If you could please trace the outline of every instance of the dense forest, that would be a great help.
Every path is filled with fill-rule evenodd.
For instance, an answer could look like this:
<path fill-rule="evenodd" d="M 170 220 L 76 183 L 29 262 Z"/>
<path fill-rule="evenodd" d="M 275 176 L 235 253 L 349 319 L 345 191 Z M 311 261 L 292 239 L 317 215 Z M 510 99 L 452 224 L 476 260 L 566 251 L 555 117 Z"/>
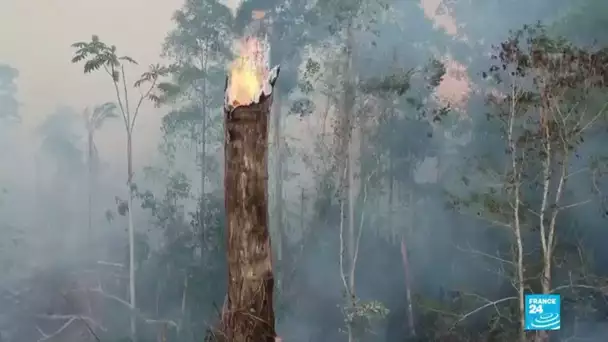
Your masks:
<path fill-rule="evenodd" d="M 0 277 L 0 342 L 26 341 L 181 342 L 224 341 L 220 335 L 235 327 L 235 287 L 253 276 L 244 271 L 235 275 L 238 244 L 256 244 L 261 237 L 233 236 L 252 209 L 235 199 L 240 175 L 232 171 L 248 166 L 247 151 L 231 147 L 226 109 L 227 75 L 239 55 L 233 46 L 243 38 L 256 35 L 268 42 L 268 66 L 281 66 L 266 107 L 268 131 L 264 139 L 244 138 L 247 147 L 268 149 L 268 177 L 258 189 L 267 189 L 267 207 L 273 272 L 265 314 L 282 342 L 525 341 L 605 341 L 608 337 L 608 229 L 608 178 L 608 156 L 601 146 L 608 135 L 608 3 L 601 1 L 467 0 L 437 1 L 432 14 L 417 0 L 246 0 L 235 9 L 218 0 L 186 0 L 172 15 L 173 28 L 167 33 L 157 62 L 139 75 L 138 57 L 94 32 L 80 32 L 82 39 L 64 47 L 72 54 L 65 62 L 82 73 L 82 78 L 104 77 L 106 101 L 79 108 L 68 104 L 50 109 L 28 138 L 17 133 L 23 124 L 18 84 L 23 71 L 0 61 Z M 525 293 L 561 294 L 562 329 L 549 332 L 524 331 Z M 143 168 L 134 150 L 140 121 L 154 109 L 162 114 L 155 158 Z M 117 174 L 96 143 L 100 133 L 125 140 L 119 150 L 124 166 Z M 265 337 L 251 336 L 233 341 L 271 341 Z"/>

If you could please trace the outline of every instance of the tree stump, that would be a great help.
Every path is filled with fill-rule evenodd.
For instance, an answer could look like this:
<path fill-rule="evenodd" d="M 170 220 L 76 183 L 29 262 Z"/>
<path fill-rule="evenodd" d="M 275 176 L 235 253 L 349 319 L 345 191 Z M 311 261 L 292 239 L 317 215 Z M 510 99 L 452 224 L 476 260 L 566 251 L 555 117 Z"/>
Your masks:
<path fill-rule="evenodd" d="M 222 319 L 221 330 L 216 336 L 216 340 L 223 340 L 233 342 L 274 342 L 276 337 L 273 298 L 274 279 L 272 267 L 272 255 L 268 219 L 268 131 L 270 110 L 272 106 L 272 95 L 271 90 L 278 76 L 278 67 L 271 72 L 267 81 L 270 87 L 266 87 L 268 94 L 261 90 L 259 100 L 249 104 L 236 106 L 226 105 L 224 110 L 225 120 L 225 194 L 228 266 L 228 291 L 226 307 Z"/>

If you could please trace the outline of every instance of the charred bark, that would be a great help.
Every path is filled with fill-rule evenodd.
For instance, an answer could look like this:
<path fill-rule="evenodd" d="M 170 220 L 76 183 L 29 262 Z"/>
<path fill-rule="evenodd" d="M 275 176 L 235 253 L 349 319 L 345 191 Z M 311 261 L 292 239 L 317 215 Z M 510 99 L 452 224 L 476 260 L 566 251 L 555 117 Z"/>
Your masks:
<path fill-rule="evenodd" d="M 268 125 L 270 110 L 272 106 L 272 95 L 268 96 L 262 95 L 259 101 L 245 106 L 229 107 L 225 108 L 225 203 L 227 219 L 228 267 L 228 292 L 226 309 L 222 318 L 221 340 L 233 342 L 274 342 L 276 338 L 273 303 L 274 278 L 272 267 L 272 255 L 268 221 Z"/>

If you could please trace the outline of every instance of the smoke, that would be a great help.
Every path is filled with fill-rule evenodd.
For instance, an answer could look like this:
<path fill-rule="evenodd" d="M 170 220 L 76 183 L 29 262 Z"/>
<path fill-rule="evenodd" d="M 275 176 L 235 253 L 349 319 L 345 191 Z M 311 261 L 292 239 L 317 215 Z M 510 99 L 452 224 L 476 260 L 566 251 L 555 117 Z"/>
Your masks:
<path fill-rule="evenodd" d="M 500 136 L 487 129 L 487 138 L 479 138 L 484 129 L 487 107 L 483 100 L 488 87 L 480 73 L 488 67 L 490 48 L 508 36 L 510 30 L 538 21 L 553 22 L 571 5 L 565 1 L 453 1 L 425 0 L 419 2 L 397 1 L 381 23 L 375 23 L 372 30 L 357 33 L 355 72 L 361 82 L 392 74 L 397 68 L 418 70 L 406 95 L 430 111 L 450 104 L 452 112 L 438 123 L 431 114 L 421 119 L 406 120 L 391 128 L 397 131 L 355 136 L 366 156 L 392 152 L 414 156 L 392 170 L 399 185 L 390 199 L 382 180 L 359 180 L 359 191 L 369 191 L 356 208 L 357 229 L 362 228 L 356 276 L 356 292 L 362 302 L 378 301 L 389 309 L 389 316 L 374 326 L 370 341 L 398 341 L 407 334 L 404 268 L 399 245 L 404 235 L 409 251 L 409 265 L 418 321 L 426 319 L 433 302 L 455 302 L 458 292 L 471 291 L 496 299 L 510 292 L 496 274 L 501 264 L 474 255 L 471 251 L 494 252 L 506 235 L 446 206 L 448 193 L 463 196 L 476 187 L 483 187 L 487 179 L 465 179 L 471 156 L 483 153 L 503 154 Z M 124 130 L 120 120 L 106 123 L 97 136 L 101 164 L 94 183 L 93 238 L 88 234 L 86 133 L 80 110 L 103 91 L 106 101 L 111 95 L 108 81 L 97 87 L 83 86 L 79 69 L 64 79 L 51 70 L 52 80 L 45 83 L 51 95 L 55 85 L 71 90 L 49 99 L 27 86 L 18 94 L 29 112 L 38 111 L 35 119 L 25 117 L 26 124 L 0 122 L 0 151 L 3 161 L 0 174 L 0 289 L 7 293 L 18 292 L 22 284 L 39 284 L 70 271 L 96 269 L 99 263 L 126 264 L 126 221 L 116 209 L 126 196 L 126 163 Z M 340 276 L 339 206 L 330 199 L 336 192 L 325 177 L 333 162 L 334 120 L 337 115 L 336 91 L 340 73 L 316 83 L 311 100 L 316 107 L 307 115 L 283 115 L 286 162 L 284 166 L 285 260 L 294 270 L 284 270 L 277 307 L 278 331 L 285 341 L 338 341 L 343 340 L 345 291 Z M 139 191 L 149 190 L 157 199 L 163 197 L 172 172 L 182 172 L 192 183 L 191 194 L 175 201 L 184 224 L 174 224 L 184 231 L 172 232 L 148 210 L 136 208 L 136 228 L 148 238 L 146 252 L 152 253 L 166 247 L 165 235 L 174 234 L 177 241 L 193 231 L 188 213 L 197 211 L 200 173 L 197 163 L 198 146 L 179 146 L 171 164 L 156 149 L 163 142 L 157 125 L 163 110 L 145 108 L 146 119 L 136 133 L 136 176 Z M 564 219 L 582 232 L 597 273 L 605 274 L 605 249 L 600 245 L 607 237 L 604 231 L 605 199 L 594 188 L 603 189 L 602 183 L 592 183 L 588 172 L 569 179 L 568 202 L 574 203 L 591 199 L 592 203 L 568 212 Z M 146 269 L 150 283 L 168 274 L 166 284 L 140 284 L 149 299 L 163 285 L 173 297 L 148 305 L 166 309 L 174 318 L 179 315 L 184 270 L 164 266 L 156 278 L 147 264 Z M 13 299 L 4 299 L 8 304 L 0 304 L 0 331 L 33 329 L 37 322 L 17 319 L 25 315 Z M 209 197 L 221 191 L 222 151 L 218 144 L 210 145 L 207 184 Z M 339 60 L 340 50 L 320 47 L 302 51 L 301 64 L 284 66 L 303 73 L 308 60 Z M 571 169 L 584 169 L 592 157 L 603 150 L 601 137 L 585 143 Z M 422 68 L 433 60 L 442 61 L 447 71 L 438 86 L 429 90 Z M 137 50 L 134 40 L 120 40 L 118 47 L 142 52 L 144 60 L 158 60 L 155 48 Z M 53 296 L 36 290 L 37 296 L 28 299 L 32 312 L 54 306 L 44 301 Z M 606 326 L 589 319 L 576 329 L 589 331 L 590 338 L 604 335 Z M 376 103 L 358 103 L 356 111 L 369 114 L 396 101 L 385 99 Z M 302 90 L 285 86 L 292 90 L 282 98 L 281 112 L 288 113 Z M 130 26 L 141 27 L 155 26 L 138 15 L 142 8 L 128 9 Z M 68 62 L 63 48 L 71 43 L 60 37 L 48 50 Z M 103 290 L 123 295 L 124 291 L 103 273 Z M 30 84 L 36 76 L 23 62 L 19 84 Z M 418 114 L 416 103 L 394 109 L 413 117 Z M 466 324 L 485 324 L 490 313 L 482 312 Z M 243 2 L 226 1 L 235 18 Z M 214 121 L 215 135 L 209 139 L 221 140 L 221 125 Z M 206 279 L 192 286 L 213 286 L 217 281 Z M 380 169 L 388 163 L 384 160 L 366 162 Z M 222 303 L 223 297 L 190 300 Z M 68 104 L 58 114 L 54 103 Z M 61 284 L 46 290 L 59 293 Z M 21 291 L 19 298 L 24 301 L 29 292 Z M 72 15 L 86 11 L 75 6 Z M 104 272 L 121 273 L 108 266 Z M 47 65 L 60 64 L 56 58 Z"/>

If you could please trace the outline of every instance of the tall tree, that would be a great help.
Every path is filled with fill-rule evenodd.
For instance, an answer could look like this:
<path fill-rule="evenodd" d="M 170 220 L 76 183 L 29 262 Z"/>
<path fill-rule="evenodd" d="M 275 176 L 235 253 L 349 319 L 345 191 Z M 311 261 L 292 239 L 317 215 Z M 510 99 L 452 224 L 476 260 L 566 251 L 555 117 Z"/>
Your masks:
<path fill-rule="evenodd" d="M 166 138 L 173 139 L 183 131 L 188 132 L 185 138 L 198 146 L 197 158 L 200 164 L 199 229 L 202 249 L 206 229 L 204 220 L 207 202 L 205 195 L 209 169 L 208 154 L 210 139 L 209 130 L 219 122 L 224 95 L 222 87 L 226 62 L 231 57 L 231 27 L 233 19 L 229 9 L 215 0 L 189 0 L 172 16 L 176 26 L 167 36 L 163 48 L 164 54 L 172 59 L 177 66 L 173 74 L 174 84 L 165 94 L 169 100 L 182 99 L 187 103 L 180 108 L 169 113 L 163 120 L 163 131 Z"/>
<path fill-rule="evenodd" d="M 119 117 L 116 112 L 117 108 L 115 104 L 111 102 L 108 102 L 94 107 L 92 111 L 88 108 L 84 110 L 83 115 L 87 132 L 87 167 L 88 187 L 87 192 L 88 202 L 88 235 L 91 242 L 92 226 L 92 221 L 94 182 L 95 173 L 97 172 L 98 158 L 98 152 L 94 140 L 94 135 L 96 131 L 100 129 L 106 119 Z"/>
<path fill-rule="evenodd" d="M 387 9 L 390 2 L 382 0 L 361 0 L 357 1 L 325 0 L 316 3 L 315 10 L 322 22 L 327 22 L 325 28 L 329 34 L 327 40 L 334 43 L 337 47 L 335 55 L 330 57 L 333 66 L 325 65 L 336 71 L 333 75 L 337 83 L 338 95 L 334 98 L 336 109 L 334 144 L 335 166 L 333 171 L 338 182 L 337 195 L 340 211 L 340 255 L 341 277 L 344 284 L 344 291 L 346 296 L 345 311 L 352 312 L 356 306 L 357 300 L 355 288 L 355 275 L 357 255 L 357 238 L 355 212 L 355 207 L 358 195 L 355 183 L 363 184 L 357 177 L 356 169 L 358 162 L 353 136 L 358 134 L 357 138 L 362 139 L 361 132 L 356 131 L 357 124 L 361 125 L 361 121 L 357 122 L 356 113 L 358 93 L 357 81 L 359 77 L 356 65 L 360 55 L 357 50 L 359 46 L 357 35 L 366 30 L 374 31 L 375 25 L 378 21 L 376 17 L 382 17 L 381 13 Z M 348 338 L 350 342 L 357 340 L 353 321 L 347 318 L 347 326 Z"/>
<path fill-rule="evenodd" d="M 543 25 L 533 25 L 517 31 L 496 47 L 492 56 L 493 64 L 485 75 L 494 88 L 487 98 L 493 109 L 488 117 L 496 129 L 490 137 L 501 139 L 505 153 L 470 161 L 474 169 L 482 170 L 482 174 L 471 187 L 471 194 L 465 199 L 456 199 L 455 204 L 478 210 L 478 216 L 493 226 L 504 228 L 510 245 L 495 252 L 501 268 L 508 267 L 513 289 L 512 296 L 490 301 L 492 306 L 509 301 L 517 303 L 514 309 L 517 324 L 517 340 L 528 341 L 524 328 L 525 305 L 524 292 L 529 290 L 545 294 L 555 293 L 559 289 L 581 286 L 591 289 L 598 289 L 591 278 L 586 273 L 582 264 L 577 271 L 569 270 L 563 275 L 558 260 L 568 260 L 569 250 L 559 249 L 561 238 L 573 233 L 566 216 L 576 208 L 590 202 L 589 198 L 578 202 L 570 191 L 574 175 L 587 172 L 588 168 L 576 169 L 577 161 L 589 142 L 599 138 L 607 116 L 606 88 L 608 76 L 606 51 L 582 49 L 561 38 L 550 36 Z M 549 336 L 545 330 L 534 335 L 534 341 L 549 341 Z M 487 143 L 489 126 L 485 126 L 476 138 Z M 575 256 L 583 264 L 582 256 Z M 558 283 L 565 278 L 566 285 Z"/>
<path fill-rule="evenodd" d="M 71 45 L 76 51 L 71 63 L 84 63 L 84 74 L 102 70 L 110 77 L 114 88 L 119 110 L 123 119 L 126 136 L 127 174 L 127 208 L 129 239 L 129 288 L 130 302 L 133 312 L 136 308 L 135 269 L 134 238 L 134 229 L 132 212 L 133 188 L 133 168 L 132 139 L 135 126 L 141 107 L 145 100 L 150 100 L 156 103 L 160 103 L 161 97 L 154 91 L 161 87 L 159 78 L 168 74 L 171 69 L 157 65 L 151 65 L 149 71 L 143 73 L 133 84 L 133 88 L 143 88 L 134 108 L 131 107 L 127 77 L 125 73 L 125 64 L 138 64 L 135 60 L 128 56 L 118 54 L 116 46 L 107 44 L 100 40 L 98 36 L 93 35 L 90 41 L 77 42 Z M 133 340 L 137 341 L 136 320 L 132 313 L 131 318 L 131 332 Z"/>
<path fill-rule="evenodd" d="M 412 337 L 416 337 L 416 331 L 412 298 L 412 281 L 410 269 L 409 254 L 416 249 L 416 245 L 409 243 L 409 238 L 413 237 L 418 218 L 416 204 L 426 200 L 435 193 L 436 184 L 429 185 L 416 183 L 414 175 L 418 165 L 427 157 L 435 157 L 433 141 L 433 125 L 440 129 L 439 125 L 449 111 L 445 106 L 432 104 L 422 105 L 422 101 L 432 93 L 440 83 L 446 71 L 442 63 L 433 59 L 424 67 L 404 69 L 395 53 L 392 67 L 387 75 L 371 77 L 361 81 L 361 94 L 377 101 L 379 108 L 376 122 L 367 125 L 370 132 L 365 142 L 365 146 L 372 144 L 377 149 L 361 151 L 361 174 L 367 179 L 375 180 L 380 191 L 376 196 L 383 198 L 382 191 L 388 194 L 386 220 L 379 232 L 384 236 L 390 237 L 399 236 L 405 287 L 404 300 L 406 308 L 407 322 L 404 326 L 406 332 Z M 394 219 L 400 205 L 406 207 L 408 220 L 399 222 Z M 373 188 L 373 181 L 368 187 Z"/>

